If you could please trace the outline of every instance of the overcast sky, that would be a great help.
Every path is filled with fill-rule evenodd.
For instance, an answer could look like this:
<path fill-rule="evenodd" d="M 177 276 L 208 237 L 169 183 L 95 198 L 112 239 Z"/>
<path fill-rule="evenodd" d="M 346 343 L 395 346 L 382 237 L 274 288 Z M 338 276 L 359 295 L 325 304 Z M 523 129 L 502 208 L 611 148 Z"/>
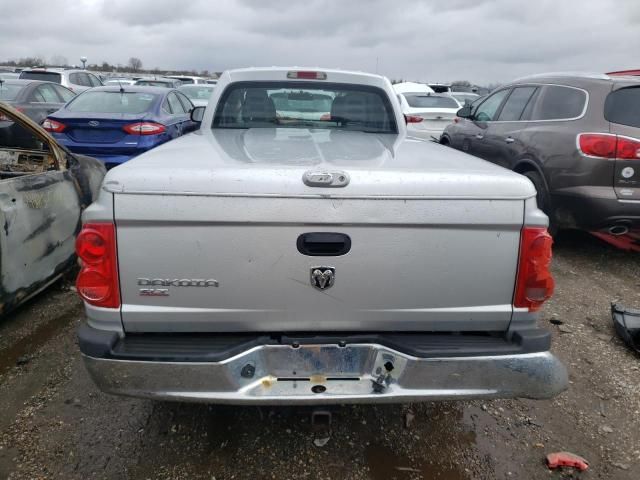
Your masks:
<path fill-rule="evenodd" d="M 36 55 L 49 59 L 60 54 L 76 64 L 83 54 L 92 62 L 126 63 L 130 56 L 141 57 L 145 68 L 222 70 L 235 67 L 280 65 L 321 66 L 360 70 L 378 72 L 392 78 L 427 81 L 447 81 L 466 79 L 476 83 L 503 82 L 526 74 L 562 70 L 605 71 L 628 68 L 640 68 L 640 0 L 213 0 L 0 0 L 0 60 Z"/>

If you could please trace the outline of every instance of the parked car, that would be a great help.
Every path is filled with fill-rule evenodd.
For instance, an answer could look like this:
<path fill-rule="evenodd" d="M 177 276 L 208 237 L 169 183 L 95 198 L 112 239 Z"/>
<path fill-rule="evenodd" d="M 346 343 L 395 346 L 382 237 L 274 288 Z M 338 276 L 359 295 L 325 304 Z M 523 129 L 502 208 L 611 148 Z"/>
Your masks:
<path fill-rule="evenodd" d="M 176 89 L 181 86 L 181 82 L 178 80 L 167 78 L 143 78 L 138 80 L 133 84 L 136 86 L 143 86 L 160 87 L 167 88 Z"/>
<path fill-rule="evenodd" d="M 180 81 L 182 85 L 202 85 L 207 83 L 206 78 L 197 76 L 175 75 L 169 75 L 165 77 L 171 79 Z"/>
<path fill-rule="evenodd" d="M 75 93 L 80 93 L 93 87 L 102 86 L 101 80 L 95 75 L 84 70 L 78 70 L 58 68 L 35 68 L 31 69 L 23 69 L 18 78 L 23 79 L 47 81 L 59 84 L 71 90 Z"/>
<path fill-rule="evenodd" d="M 469 92 L 451 92 L 450 94 L 453 98 L 457 100 L 459 104 L 463 105 L 468 103 L 469 105 L 481 97 L 478 94 Z"/>
<path fill-rule="evenodd" d="M 498 89 L 477 105 L 463 107 L 458 113 L 459 121 L 447 127 L 440 142 L 480 157 L 527 176 L 536 187 L 538 204 L 548 214 L 556 228 L 574 228 L 614 235 L 623 235 L 640 227 L 640 114 L 640 79 L 602 75 L 551 74 L 524 78 Z"/>
<path fill-rule="evenodd" d="M 7 72 L 0 72 L 0 80 L 9 80 L 18 79 L 19 77 L 19 73 Z"/>
<path fill-rule="evenodd" d="M 218 80 L 216 79 L 206 79 L 205 82 L 206 84 L 215 85 L 217 84 Z"/>
<path fill-rule="evenodd" d="M 191 116 L 202 123 L 200 130 L 146 153 L 108 173 L 99 199 L 85 212 L 77 246 L 83 264 L 76 287 L 84 301 L 88 322 L 79 331 L 79 346 L 92 379 L 106 392 L 166 400 L 250 404 L 338 404 L 354 402 L 402 402 L 438 399 L 514 397 L 549 398 L 564 390 L 568 383 L 565 367 L 549 352 L 550 334 L 536 325 L 537 312 L 554 288 L 550 272 L 551 238 L 546 231 L 547 217 L 535 206 L 535 189 L 525 177 L 440 145 L 406 138 L 405 120 L 390 82 L 382 76 L 347 71 L 264 68 L 224 72 L 207 107 L 195 107 Z M 323 103 L 310 120 L 306 101 L 296 113 L 289 103 L 287 120 L 280 120 L 275 92 L 331 96 L 330 117 L 323 117 Z"/>
<path fill-rule="evenodd" d="M 403 113 L 407 116 L 407 130 L 410 135 L 426 139 L 438 141 L 446 126 L 453 121 L 456 116 L 456 112 L 460 109 L 461 105 L 451 95 L 444 94 L 409 92 L 397 93 Z"/>
<path fill-rule="evenodd" d="M 56 111 L 62 107 L 75 96 L 74 92 L 58 84 L 33 80 L 17 80 L 0 80 L 0 101 L 10 105 L 26 115 L 37 123 L 41 123 L 50 114 Z"/>
<path fill-rule="evenodd" d="M 205 106 L 207 105 L 215 86 L 211 85 L 203 84 L 198 85 L 183 85 L 178 88 L 178 90 L 188 97 L 191 101 L 194 106 Z"/>
<path fill-rule="evenodd" d="M 0 102 L 0 224 L 4 227 L 0 236 L 0 317 L 5 314 L 51 284 L 77 262 L 74 252 L 75 238 L 79 230 L 81 211 L 95 200 L 105 172 L 104 166 L 98 160 L 73 154 L 60 145 L 45 131 L 30 118 L 9 106 Z"/>
<path fill-rule="evenodd" d="M 190 112 L 193 106 L 189 99 L 183 94 L 175 90 L 158 87 L 147 87 L 133 86 L 124 88 L 114 87 L 100 87 L 81 94 L 63 108 L 48 117 L 43 124 L 44 128 L 52 134 L 54 138 L 73 152 L 90 155 L 103 161 L 109 169 L 159 145 L 193 130 L 197 125 L 190 120 Z"/>

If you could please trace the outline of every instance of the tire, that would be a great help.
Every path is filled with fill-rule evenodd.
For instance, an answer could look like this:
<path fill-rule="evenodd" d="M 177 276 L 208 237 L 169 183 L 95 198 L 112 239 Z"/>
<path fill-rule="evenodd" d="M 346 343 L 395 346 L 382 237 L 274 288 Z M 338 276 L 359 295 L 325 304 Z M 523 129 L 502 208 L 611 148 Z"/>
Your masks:
<path fill-rule="evenodd" d="M 557 226 L 554 218 L 554 214 L 551 199 L 542 176 L 536 171 L 526 171 L 521 174 L 527 177 L 534 185 L 537 192 L 536 198 L 538 207 L 549 217 L 549 225 L 548 230 L 551 235 L 555 235 L 557 232 Z"/>

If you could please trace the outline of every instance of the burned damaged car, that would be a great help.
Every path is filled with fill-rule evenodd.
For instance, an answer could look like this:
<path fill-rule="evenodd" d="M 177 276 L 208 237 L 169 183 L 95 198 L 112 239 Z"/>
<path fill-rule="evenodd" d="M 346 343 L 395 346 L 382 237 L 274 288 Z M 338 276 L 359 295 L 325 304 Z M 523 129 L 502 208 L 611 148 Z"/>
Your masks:
<path fill-rule="evenodd" d="M 98 191 L 106 171 L 101 162 L 92 158 L 72 154 L 58 143 L 43 129 L 27 117 L 9 106 L 0 102 L 0 317 L 55 281 L 75 263 L 74 245 L 76 235 L 80 227 L 80 217 L 82 210 L 92 202 Z"/>

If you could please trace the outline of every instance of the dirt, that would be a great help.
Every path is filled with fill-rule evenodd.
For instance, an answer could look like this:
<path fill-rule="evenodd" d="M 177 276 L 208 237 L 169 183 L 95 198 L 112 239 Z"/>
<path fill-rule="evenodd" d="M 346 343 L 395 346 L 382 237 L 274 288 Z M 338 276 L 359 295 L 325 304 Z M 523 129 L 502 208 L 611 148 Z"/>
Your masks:
<path fill-rule="evenodd" d="M 570 390 L 550 401 L 512 400 L 426 403 L 384 406 L 345 406 L 332 409 L 333 421 L 329 430 L 318 432 L 310 426 L 310 409 L 205 406 L 113 397 L 97 391 L 84 369 L 73 333 L 82 320 L 82 307 L 66 283 L 54 286 L 0 323 L 0 478 L 19 479 L 280 479 L 436 479 L 440 480 L 573 478 L 629 480 L 638 478 L 640 463 L 640 357 L 629 350 L 615 335 L 610 317 L 610 302 L 617 300 L 640 308 L 640 255 L 618 251 L 585 234 L 567 233 L 557 238 L 554 265 L 557 288 L 555 297 L 545 308 L 540 322 L 553 332 L 553 350 L 570 369 Z M 590 461 L 589 471 L 579 474 L 570 470 L 549 472 L 543 463 L 546 453 L 565 450 L 578 454 Z"/>

